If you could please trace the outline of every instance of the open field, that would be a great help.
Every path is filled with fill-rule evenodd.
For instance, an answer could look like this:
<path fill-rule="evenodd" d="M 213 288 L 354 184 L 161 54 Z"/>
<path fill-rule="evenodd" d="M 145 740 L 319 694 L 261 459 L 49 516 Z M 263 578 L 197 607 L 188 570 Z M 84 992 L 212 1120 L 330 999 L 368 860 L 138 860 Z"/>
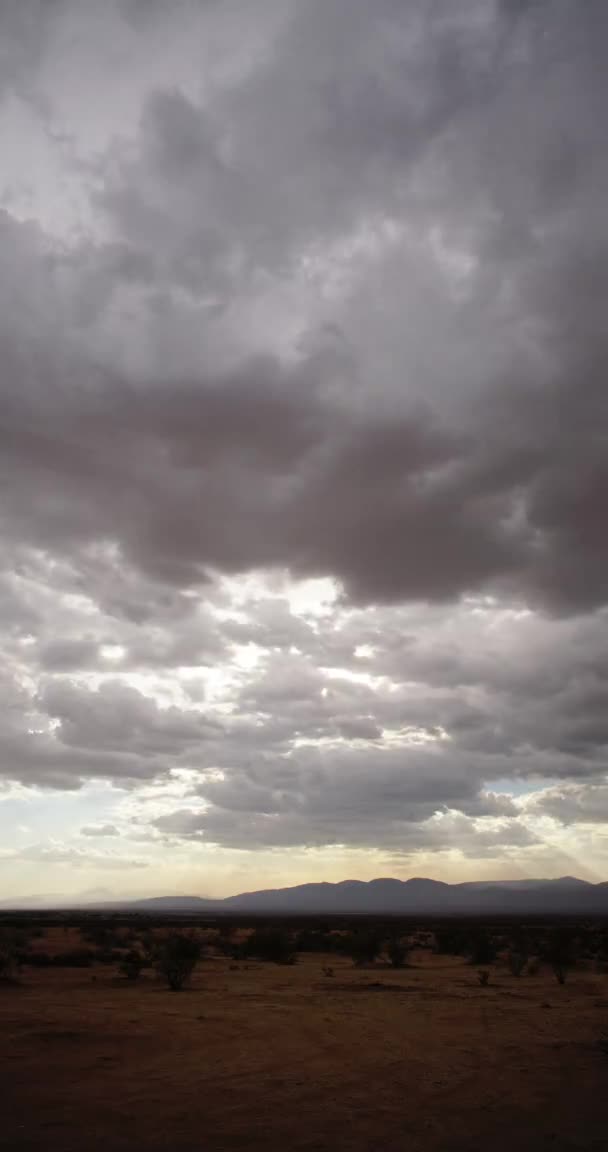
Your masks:
<path fill-rule="evenodd" d="M 423 1149 L 435 1152 L 500 1152 L 608 1148 L 608 1056 L 598 1042 L 608 1030 L 608 976 L 591 964 L 579 964 L 561 987 L 548 967 L 516 979 L 503 961 L 492 966 L 489 987 L 480 987 L 476 970 L 461 956 L 434 955 L 429 949 L 415 949 L 405 969 L 391 969 L 385 964 L 357 968 L 346 955 L 301 954 L 293 967 L 256 961 L 236 962 L 209 949 L 187 988 L 172 994 L 149 970 L 131 984 L 106 963 L 80 969 L 26 967 L 18 984 L 0 983 L 0 1070 L 3 1102 L 0 1146 L 12 1152 L 79 1152 L 83 1150 L 173 1152 L 256 1150 L 383 1152 Z M 54 927 L 37 943 L 53 950 L 77 943 L 77 933 Z"/>

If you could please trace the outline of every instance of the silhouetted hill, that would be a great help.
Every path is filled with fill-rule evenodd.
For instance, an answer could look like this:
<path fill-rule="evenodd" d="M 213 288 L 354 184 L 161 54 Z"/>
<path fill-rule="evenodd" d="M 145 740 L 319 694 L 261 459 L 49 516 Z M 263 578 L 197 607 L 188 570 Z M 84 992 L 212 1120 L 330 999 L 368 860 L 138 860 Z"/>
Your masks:
<path fill-rule="evenodd" d="M 568 876 L 556 879 L 530 879 L 507 881 L 480 881 L 452 884 L 425 878 L 414 878 L 404 881 L 393 878 L 378 878 L 368 882 L 349 880 L 336 883 L 323 882 L 243 893 L 222 899 L 211 899 L 195 896 L 165 896 L 136 900 L 93 902 L 86 900 L 52 901 L 50 897 L 0 901 L 0 908 L 55 907 L 81 907 L 128 910 L 153 913 L 203 913 L 207 912 L 285 914 L 400 914 L 404 915 L 549 914 L 608 914 L 608 882 L 594 884 Z"/>
<path fill-rule="evenodd" d="M 289 887 L 243 893 L 220 900 L 212 900 L 195 897 L 163 897 L 129 903 L 129 907 L 144 911 L 212 911 L 290 914 L 340 913 L 381 914 L 513 914 L 540 913 L 571 914 L 591 912 L 608 914 L 608 883 L 594 884 L 572 877 L 548 880 L 480 881 L 452 885 L 426 878 L 414 878 L 404 881 L 392 878 L 380 878 L 368 882 L 349 880 L 336 883 L 310 883 Z"/>

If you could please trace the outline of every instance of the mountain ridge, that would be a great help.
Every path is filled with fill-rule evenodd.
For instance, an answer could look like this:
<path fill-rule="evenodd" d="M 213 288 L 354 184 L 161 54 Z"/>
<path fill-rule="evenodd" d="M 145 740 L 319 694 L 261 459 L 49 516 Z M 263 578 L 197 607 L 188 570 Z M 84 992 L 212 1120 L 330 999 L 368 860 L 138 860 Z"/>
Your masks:
<path fill-rule="evenodd" d="M 532 878 L 501 881 L 471 881 L 452 884 L 424 877 L 413 877 L 406 880 L 383 876 L 366 882 L 352 879 L 336 882 L 311 882 L 290 887 L 256 890 L 218 899 L 187 895 L 165 896 L 96 902 L 75 899 L 64 903 L 57 901 L 55 907 L 78 907 L 93 910 L 128 910 L 140 912 L 192 913 L 201 912 L 268 914 L 477 914 L 553 913 L 558 914 L 596 913 L 608 915 L 608 882 L 594 883 L 570 876 L 551 879 Z M 14 899 L 0 902 L 0 909 L 16 908 L 19 902 Z M 35 906 L 23 897 L 22 908 Z M 48 909 L 54 905 L 47 899 L 41 907 Z"/>

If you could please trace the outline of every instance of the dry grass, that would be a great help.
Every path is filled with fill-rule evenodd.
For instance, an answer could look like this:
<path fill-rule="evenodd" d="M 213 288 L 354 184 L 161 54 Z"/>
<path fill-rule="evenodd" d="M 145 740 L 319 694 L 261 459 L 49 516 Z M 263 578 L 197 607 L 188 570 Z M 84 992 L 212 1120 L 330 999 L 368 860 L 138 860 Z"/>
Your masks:
<path fill-rule="evenodd" d="M 608 1064 L 597 1043 L 608 1021 L 608 977 L 578 971 L 560 988 L 549 971 L 515 981 L 504 968 L 492 972 L 490 987 L 480 989 L 476 971 L 459 960 L 415 953 L 414 966 L 403 971 L 356 970 L 348 959 L 304 956 L 294 968 L 252 963 L 237 967 L 220 958 L 204 961 L 188 991 L 172 994 L 150 976 L 133 985 L 117 978 L 107 969 L 27 971 L 21 987 L 0 987 L 0 1052 L 3 1105 L 0 1146 L 12 1152 L 82 1152 L 88 1150 L 151 1152 L 225 1152 L 281 1149 L 290 1152 L 400 1152 L 421 1149 L 437 1152 L 534 1152 L 608 1148 L 607 1110 Z M 336 973 L 332 980 L 322 975 L 328 961 Z"/>

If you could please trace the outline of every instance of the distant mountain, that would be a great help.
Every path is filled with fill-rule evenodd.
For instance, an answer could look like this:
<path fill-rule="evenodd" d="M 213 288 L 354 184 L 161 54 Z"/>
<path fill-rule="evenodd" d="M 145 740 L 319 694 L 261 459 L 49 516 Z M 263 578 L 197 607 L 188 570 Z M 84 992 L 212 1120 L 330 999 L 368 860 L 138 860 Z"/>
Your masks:
<path fill-rule="evenodd" d="M 294 912 L 348 912 L 359 913 L 417 911 L 424 909 L 435 910 L 449 897 L 450 886 L 442 882 L 416 878 L 404 882 L 393 878 L 381 878 L 366 882 L 353 880 L 336 883 L 312 883 L 289 888 L 248 893 L 226 898 L 221 905 L 226 910 Z"/>
<path fill-rule="evenodd" d="M 64 900 L 47 896 L 0 902 L 0 909 L 79 907 L 125 910 L 147 913 L 203 914 L 212 912 L 264 914 L 399 914 L 403 915 L 550 914 L 608 914 L 608 882 L 594 884 L 569 876 L 556 879 L 531 879 L 507 881 L 480 881 L 452 884 L 425 878 L 414 878 L 404 881 L 393 878 L 378 878 L 368 882 L 349 880 L 336 883 L 310 883 L 291 887 L 249 892 L 217 900 L 194 896 L 165 896 L 143 899 L 118 901 Z"/>
<path fill-rule="evenodd" d="M 214 909 L 221 905 L 223 901 L 212 900 L 196 896 L 162 896 L 127 902 L 130 909 L 154 912 L 161 912 L 165 911 L 176 912 L 205 911 L 205 909 Z"/>
<path fill-rule="evenodd" d="M 310 883 L 291 887 L 248 892 L 218 900 L 190 896 L 162 897 L 126 902 L 120 906 L 139 911 L 187 913 L 204 912 L 287 914 L 419 914 L 454 915 L 539 913 L 568 914 L 585 913 L 608 914 L 608 883 L 594 884 L 572 877 L 503 881 L 485 881 L 451 884 L 426 878 L 414 878 L 404 881 L 392 878 L 379 878 L 368 882 L 349 880 L 336 883 Z"/>

